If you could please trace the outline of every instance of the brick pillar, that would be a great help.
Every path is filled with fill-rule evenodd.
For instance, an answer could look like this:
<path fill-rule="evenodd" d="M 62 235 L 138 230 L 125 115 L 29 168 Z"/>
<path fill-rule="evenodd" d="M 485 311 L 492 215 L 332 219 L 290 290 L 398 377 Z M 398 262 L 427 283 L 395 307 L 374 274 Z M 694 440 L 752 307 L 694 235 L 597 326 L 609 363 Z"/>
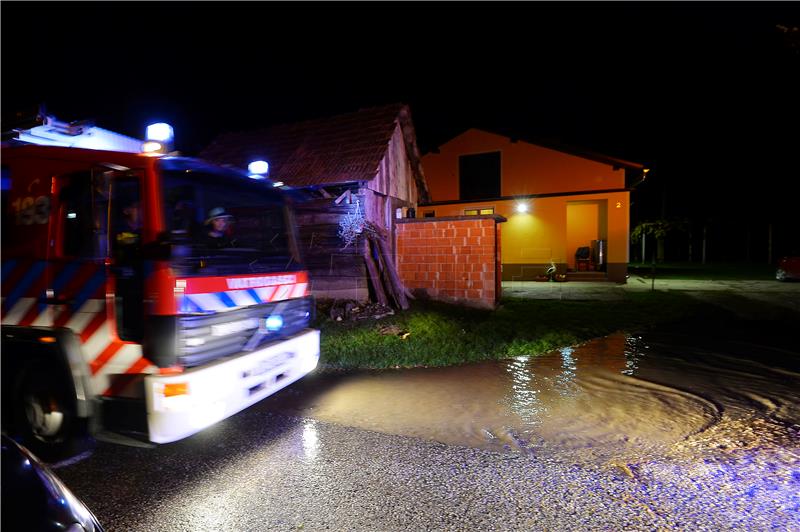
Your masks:
<path fill-rule="evenodd" d="M 396 219 L 396 258 L 399 275 L 407 287 L 413 291 L 422 291 L 430 298 L 448 302 L 493 309 L 500 299 L 500 223 L 507 221 L 504 217 L 496 215 L 432 218 Z"/>

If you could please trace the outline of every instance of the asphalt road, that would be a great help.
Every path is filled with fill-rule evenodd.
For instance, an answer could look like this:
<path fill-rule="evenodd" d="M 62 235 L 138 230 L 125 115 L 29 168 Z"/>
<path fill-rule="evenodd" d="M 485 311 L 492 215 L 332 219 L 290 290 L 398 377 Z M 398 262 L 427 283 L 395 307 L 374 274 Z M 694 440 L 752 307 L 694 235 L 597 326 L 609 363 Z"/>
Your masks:
<path fill-rule="evenodd" d="M 662 456 L 649 456 L 627 461 L 585 460 L 593 449 L 547 453 L 538 448 L 497 452 L 372 431 L 270 412 L 267 400 L 184 441 L 143 449 L 100 441 L 90 456 L 55 470 L 110 531 L 178 531 L 343 530 L 351 531 L 464 530 L 800 530 L 800 427 L 726 420 L 680 443 Z M 758 337 L 796 354 L 796 322 L 783 315 L 796 309 L 799 284 L 765 295 L 772 286 L 737 286 L 721 292 L 676 285 L 668 288 L 688 291 L 732 311 L 745 320 L 734 330 L 726 329 L 725 336 Z M 552 287 L 532 287 L 529 297 L 552 297 Z M 767 432 L 784 436 L 765 442 L 761 436 Z M 293 393 L 292 387 L 279 393 Z"/>
<path fill-rule="evenodd" d="M 544 458 L 533 453 L 499 453 L 386 434 L 271 413 L 261 404 L 184 441 L 147 449 L 99 442 L 91 457 L 56 470 L 58 475 L 85 501 L 109 530 L 129 531 L 350 530 L 381 531 L 408 530 L 665 530 L 800 530 L 800 449 L 758 448 L 734 455 L 716 452 L 714 442 L 700 442 L 683 455 L 646 462 L 594 465 L 573 461 L 567 453 Z"/>

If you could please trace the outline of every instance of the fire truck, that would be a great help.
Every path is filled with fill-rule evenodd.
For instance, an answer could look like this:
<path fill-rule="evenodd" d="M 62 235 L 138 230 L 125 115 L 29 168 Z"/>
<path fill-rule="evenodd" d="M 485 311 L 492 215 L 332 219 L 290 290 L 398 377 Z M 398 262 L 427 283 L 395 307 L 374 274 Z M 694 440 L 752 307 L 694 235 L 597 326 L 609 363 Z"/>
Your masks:
<path fill-rule="evenodd" d="M 270 181 L 236 169 L 220 167 L 196 159 L 162 154 L 77 148 L 70 145 L 2 145 L 2 429 L 45 456 L 63 454 L 76 440 L 99 431 L 132 431 L 157 444 L 183 439 L 267 397 L 315 369 L 319 355 L 319 331 L 311 328 L 315 307 L 309 288 L 309 278 L 298 252 L 290 199 Z M 228 234 L 218 243 L 210 237 L 215 218 L 225 218 Z"/>

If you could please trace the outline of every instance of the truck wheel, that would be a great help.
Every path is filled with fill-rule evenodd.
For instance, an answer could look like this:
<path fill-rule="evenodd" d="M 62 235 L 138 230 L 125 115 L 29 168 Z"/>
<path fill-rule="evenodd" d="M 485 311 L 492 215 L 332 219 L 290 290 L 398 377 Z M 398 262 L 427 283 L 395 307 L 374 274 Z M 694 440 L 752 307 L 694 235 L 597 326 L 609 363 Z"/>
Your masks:
<path fill-rule="evenodd" d="M 24 445 L 46 462 L 64 458 L 76 450 L 78 432 L 76 430 L 78 423 L 76 415 L 75 400 L 71 397 L 69 383 L 40 364 L 35 363 L 27 366 L 22 372 L 18 380 L 14 399 L 15 409 L 16 433 L 20 436 Z"/>

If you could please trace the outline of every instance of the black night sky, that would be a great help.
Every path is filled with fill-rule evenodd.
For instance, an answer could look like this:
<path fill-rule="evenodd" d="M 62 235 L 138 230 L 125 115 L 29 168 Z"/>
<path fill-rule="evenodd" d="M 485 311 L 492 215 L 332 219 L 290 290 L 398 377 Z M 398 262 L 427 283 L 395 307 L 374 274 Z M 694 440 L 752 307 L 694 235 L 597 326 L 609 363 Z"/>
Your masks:
<path fill-rule="evenodd" d="M 93 119 L 99 126 L 141 138 L 146 124 L 159 119 L 175 125 L 178 150 L 192 156 L 218 133 L 319 117 L 397 101 L 410 104 L 421 150 L 428 151 L 471 126 L 525 138 L 547 139 L 647 164 L 654 172 L 639 192 L 632 211 L 633 220 L 660 217 L 690 217 L 697 223 L 712 222 L 733 241 L 751 230 L 755 244 L 766 232 L 766 224 L 775 223 L 777 254 L 797 245 L 796 183 L 800 177 L 800 40 L 790 29 L 800 26 L 800 6 L 791 2 L 560 3 L 482 2 L 321 3 L 201 2 L 72 3 L 2 3 L 2 110 L 5 124 L 15 111 L 44 102 L 49 112 L 63 120 Z M 744 259 L 744 255 L 719 251 L 719 258 Z"/>

